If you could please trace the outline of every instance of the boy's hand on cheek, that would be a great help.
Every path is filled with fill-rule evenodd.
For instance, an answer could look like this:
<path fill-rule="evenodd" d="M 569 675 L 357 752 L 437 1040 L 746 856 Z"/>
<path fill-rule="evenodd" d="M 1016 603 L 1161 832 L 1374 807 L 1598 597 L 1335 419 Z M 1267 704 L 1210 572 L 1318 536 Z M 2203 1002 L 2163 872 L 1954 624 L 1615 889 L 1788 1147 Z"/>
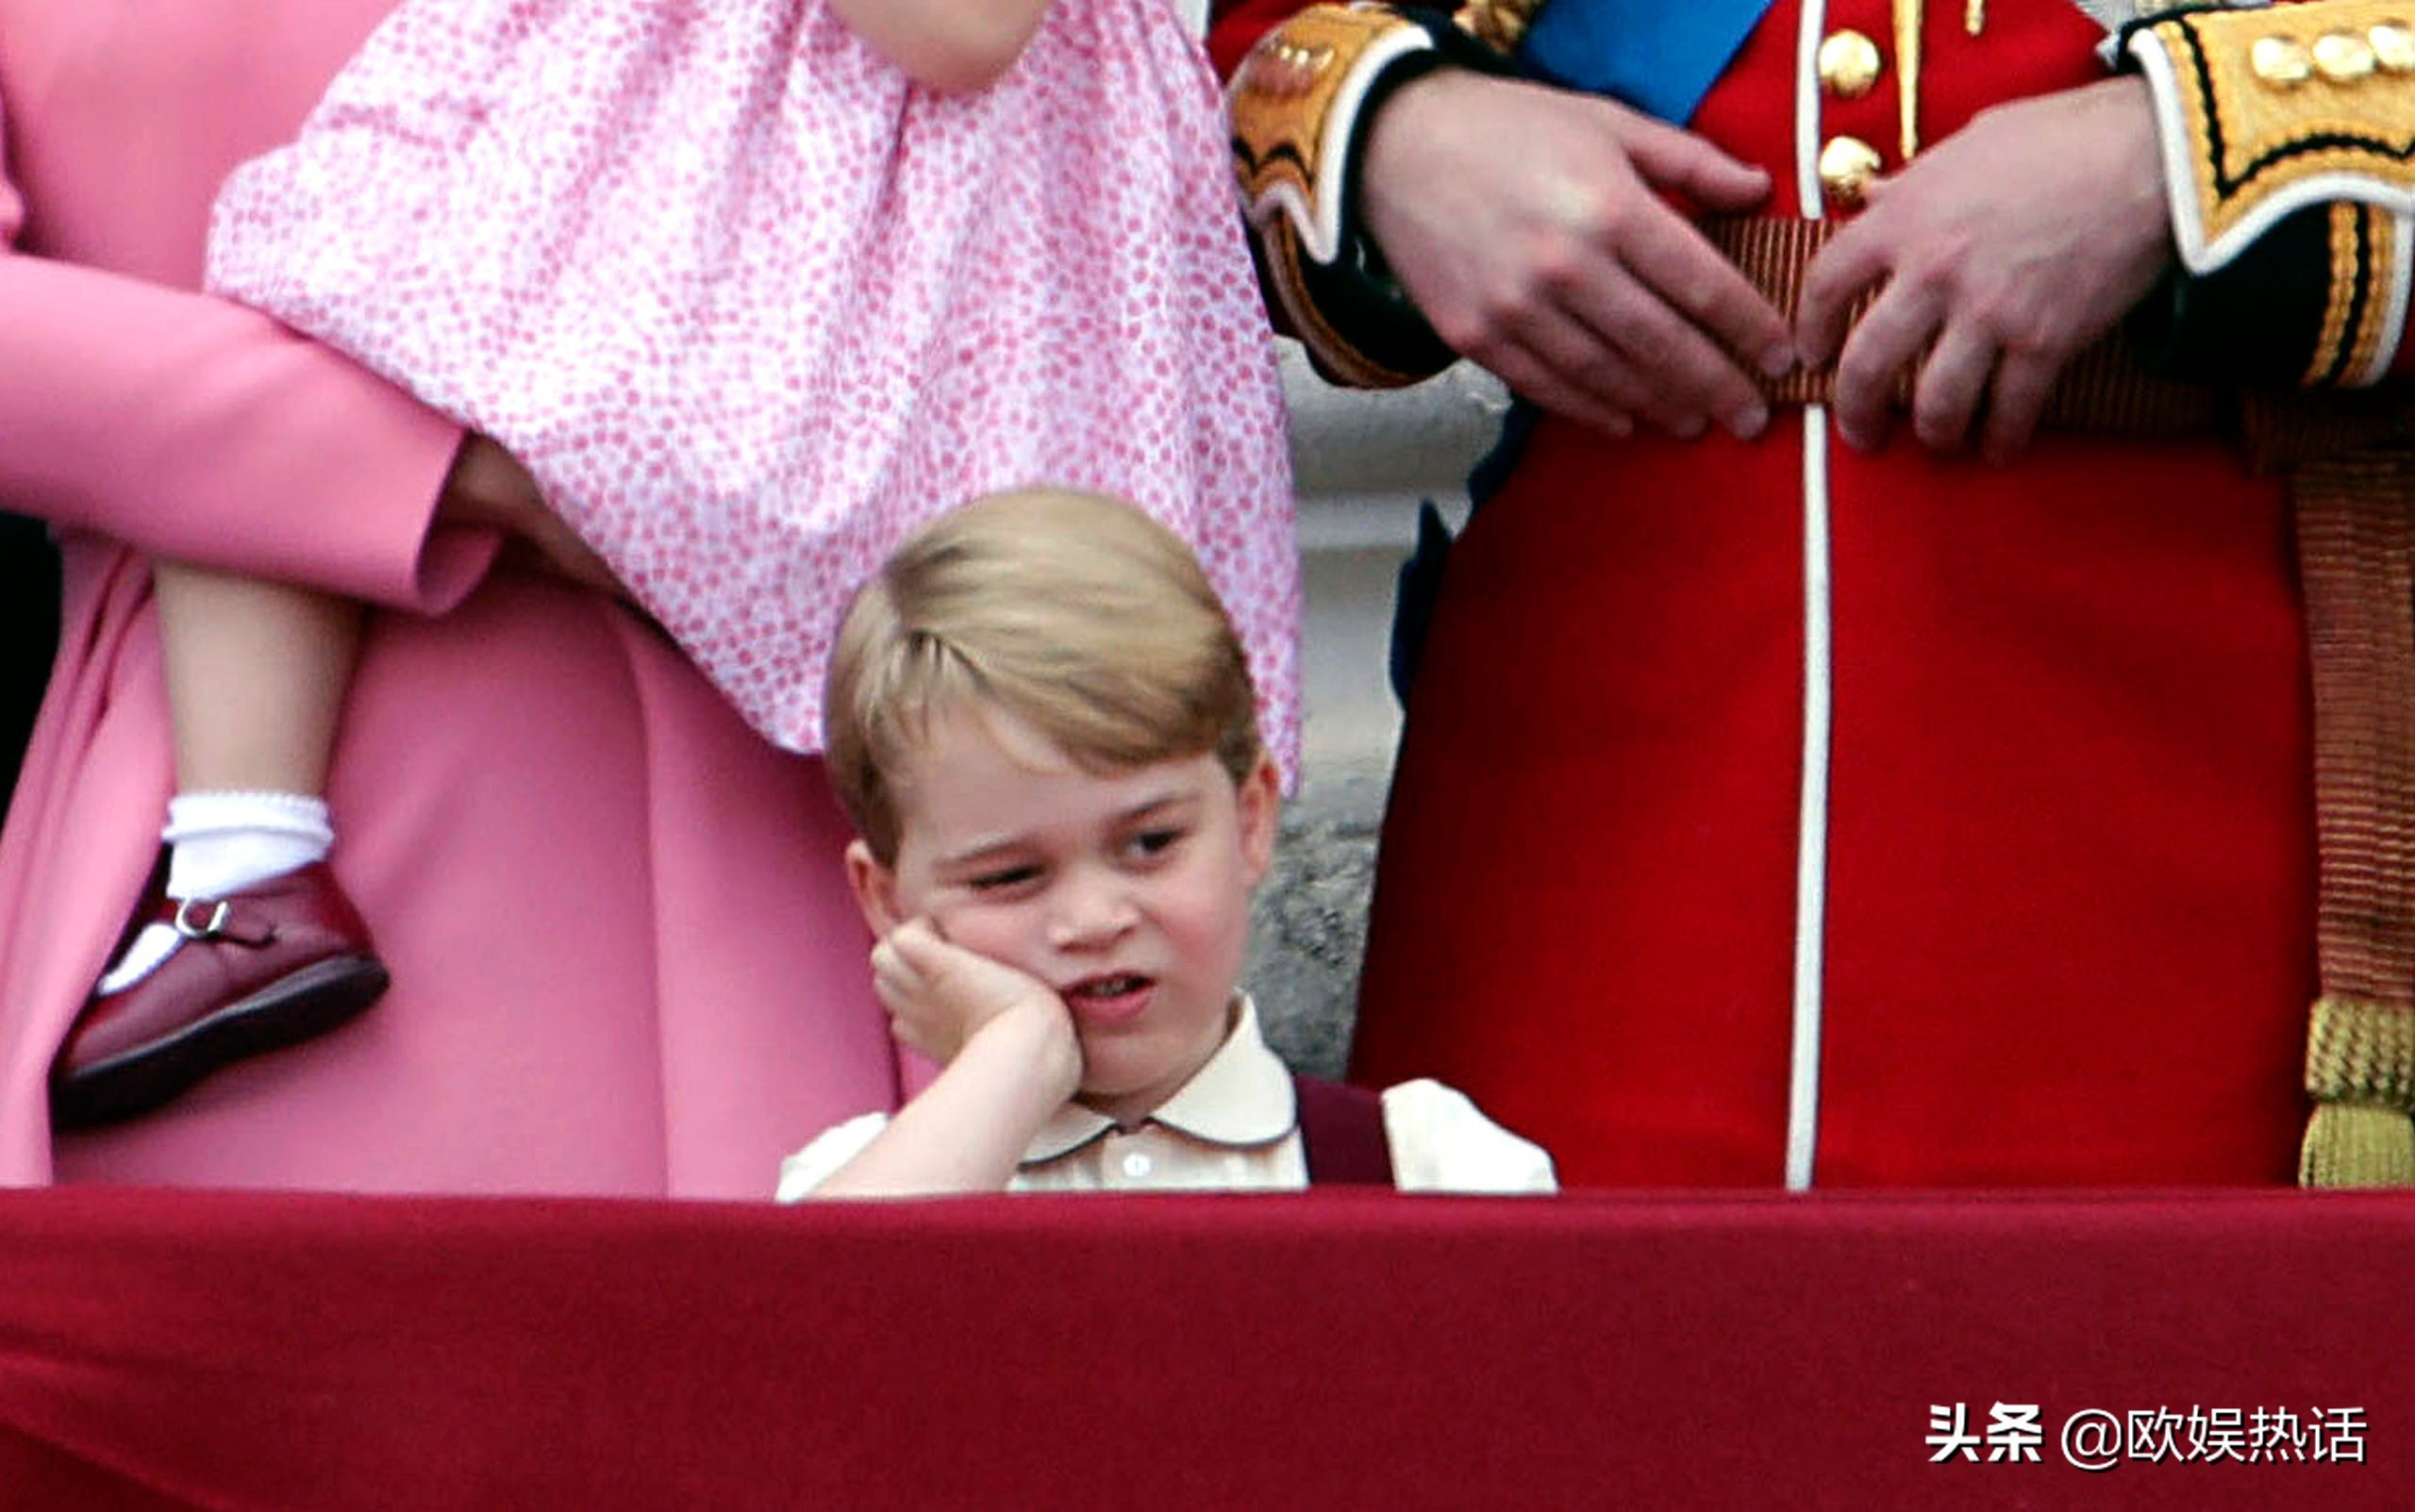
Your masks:
<path fill-rule="evenodd" d="M 994 1024 L 1032 1035 L 1036 1051 L 1066 1074 L 1068 1098 L 1079 1077 L 1079 1052 L 1070 1015 L 1061 999 L 1048 986 L 1030 974 L 945 940 L 927 919 L 917 918 L 900 926 L 876 945 L 872 957 L 874 988 L 891 1020 L 897 1041 L 943 1064 L 954 1061 L 973 1037 Z"/>
<path fill-rule="evenodd" d="M 874 984 L 900 1043 L 944 1062 L 941 1074 L 894 1115 L 874 1138 L 816 1189 L 830 1196 L 894 1196 L 1000 1190 L 1008 1187 L 1033 1137 L 1076 1093 L 1083 1074 L 1082 1054 L 1069 1010 L 1045 982 L 947 940 L 932 919 L 917 917 L 888 934 L 872 952 Z"/>

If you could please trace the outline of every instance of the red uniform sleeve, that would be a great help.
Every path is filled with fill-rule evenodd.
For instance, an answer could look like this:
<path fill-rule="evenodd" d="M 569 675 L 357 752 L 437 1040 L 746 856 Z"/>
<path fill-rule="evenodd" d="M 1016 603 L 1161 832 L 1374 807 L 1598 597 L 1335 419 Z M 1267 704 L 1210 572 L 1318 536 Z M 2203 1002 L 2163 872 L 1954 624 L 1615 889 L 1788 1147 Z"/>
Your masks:
<path fill-rule="evenodd" d="M 1307 7 L 1313 0 L 1217 0 L 1211 8 L 1208 40 L 1209 50 L 1220 76 L 1229 79 L 1238 63 L 1262 34 L 1288 16 Z"/>
<path fill-rule="evenodd" d="M 29 214 L 23 193 L 0 170 L 0 508 L 43 520 L 64 531 L 95 531 L 156 555 L 433 613 L 452 606 L 481 577 L 497 545 L 492 532 L 435 527 L 435 501 L 461 435 L 456 425 L 356 364 L 246 308 L 200 294 L 18 251 Z M 0 165 L 8 162 L 6 102 L 0 102 Z"/>

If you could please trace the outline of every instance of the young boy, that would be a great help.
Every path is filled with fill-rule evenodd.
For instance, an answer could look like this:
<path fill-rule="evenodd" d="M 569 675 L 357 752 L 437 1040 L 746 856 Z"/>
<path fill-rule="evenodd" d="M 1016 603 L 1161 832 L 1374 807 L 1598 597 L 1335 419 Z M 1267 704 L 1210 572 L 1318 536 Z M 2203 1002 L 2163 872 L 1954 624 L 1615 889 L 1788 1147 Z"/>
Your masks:
<path fill-rule="evenodd" d="M 1375 1096 L 1292 1077 L 1262 1042 L 1253 1005 L 1235 986 L 1245 955 L 1250 896 L 1271 863 L 1280 799 L 1277 773 L 1258 743 L 1252 689 L 1233 629 L 1186 545 L 1132 507 L 1093 495 L 1038 491 L 991 497 L 946 517 L 908 540 L 854 603 L 838 639 L 824 704 L 829 770 L 859 834 L 845 856 L 857 898 L 876 937 L 873 977 L 899 1040 L 945 1067 L 898 1115 L 870 1114 L 832 1128 L 784 1163 L 780 1199 L 1014 1190 L 1298 1188 L 1314 1179 L 1390 1182 L 1406 1190 L 1550 1191 L 1556 1184 L 1548 1155 L 1487 1121 L 1463 1095 L 1424 1080 Z"/>

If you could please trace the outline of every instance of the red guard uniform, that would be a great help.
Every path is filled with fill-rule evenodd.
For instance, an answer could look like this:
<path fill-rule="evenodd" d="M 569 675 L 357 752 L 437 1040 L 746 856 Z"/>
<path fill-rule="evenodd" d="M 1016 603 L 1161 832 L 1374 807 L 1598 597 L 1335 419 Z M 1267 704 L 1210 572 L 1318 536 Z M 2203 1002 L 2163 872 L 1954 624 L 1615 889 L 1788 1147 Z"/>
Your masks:
<path fill-rule="evenodd" d="M 1388 822 L 1357 1031 L 1356 1073 L 1374 1084 L 1441 1075 L 1552 1151 L 1572 1185 L 2274 1183 L 2290 1179 L 2307 1107 L 2301 1079 L 2314 969 L 2316 869 L 2306 638 L 2284 487 L 2249 472 L 2233 442 L 2049 432 L 2010 468 L 1925 451 L 1904 426 L 1874 455 L 1847 449 L 1819 408 L 1785 408 L 1760 440 L 1610 439 L 1545 416 L 1451 552 L 1414 685 Z M 1773 5 L 1703 101 L 1692 128 L 1774 177 L 1773 215 L 1830 216 L 1816 166 L 1825 143 L 1850 134 L 1898 169 L 1899 63 L 1889 0 Z M 1920 140 L 1940 141 L 1989 105 L 2100 80 L 2105 32 L 2069 0 L 1989 0 L 1977 37 L 1960 6 L 1931 0 L 1917 92 Z M 1879 85 L 1850 99 L 1819 76 L 1817 43 L 1848 27 L 1878 44 Z M 1229 7 L 1216 38 L 1220 58 L 1236 58 L 1282 4 Z M 2404 318 L 2404 268 L 2391 326 L 2366 332 L 2363 377 L 2386 370 Z"/>

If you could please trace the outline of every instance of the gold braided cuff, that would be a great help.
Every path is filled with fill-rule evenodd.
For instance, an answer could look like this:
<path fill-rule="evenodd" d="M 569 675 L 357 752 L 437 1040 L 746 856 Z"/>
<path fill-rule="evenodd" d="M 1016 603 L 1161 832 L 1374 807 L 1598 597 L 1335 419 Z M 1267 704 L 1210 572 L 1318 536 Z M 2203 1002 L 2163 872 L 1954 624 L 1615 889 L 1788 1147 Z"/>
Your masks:
<path fill-rule="evenodd" d="M 1360 388 L 1398 388 L 1430 375 L 1449 360 L 1430 341 L 1386 343 L 1366 312 L 1404 301 L 1360 275 L 1350 210 L 1352 149 L 1361 114 L 1390 72 L 1412 62 L 1421 69 L 1436 59 L 1437 44 L 1425 27 L 1378 5 L 1310 5 L 1262 37 L 1238 68 L 1227 92 L 1227 108 L 1243 206 L 1263 274 L 1284 328 L 1301 340 L 1317 367 L 1332 381 Z"/>
<path fill-rule="evenodd" d="M 2128 33 L 2128 54 L 2149 84 L 2161 141 L 2177 248 L 2187 272 L 2199 277 L 2226 266 L 2286 216 L 2322 204 L 2332 207 L 2328 307 L 2307 380 L 2357 387 L 2376 382 L 2393 362 L 2407 313 L 2410 264 L 2415 264 L 2415 5 L 2403 0 L 2309 0 L 2306 3 L 2242 10 L 2205 10 L 2172 15 Z"/>
<path fill-rule="evenodd" d="M 2309 1027 L 2307 1088 L 2318 1103 L 2302 1149 L 2300 1175 L 2303 1184 L 2320 1187 L 2415 1186 L 2415 1010 L 2329 995 L 2315 1003 Z"/>
<path fill-rule="evenodd" d="M 1370 89 L 1388 67 L 1404 57 L 1436 50 L 1424 28 L 1379 6 L 1310 5 L 1265 35 L 1241 62 L 1228 91 L 1227 107 L 1244 206 L 1253 224 L 1264 225 L 1279 215 L 1289 220 L 1304 252 L 1319 263 L 1332 264 L 1341 256 L 1350 140 Z"/>

